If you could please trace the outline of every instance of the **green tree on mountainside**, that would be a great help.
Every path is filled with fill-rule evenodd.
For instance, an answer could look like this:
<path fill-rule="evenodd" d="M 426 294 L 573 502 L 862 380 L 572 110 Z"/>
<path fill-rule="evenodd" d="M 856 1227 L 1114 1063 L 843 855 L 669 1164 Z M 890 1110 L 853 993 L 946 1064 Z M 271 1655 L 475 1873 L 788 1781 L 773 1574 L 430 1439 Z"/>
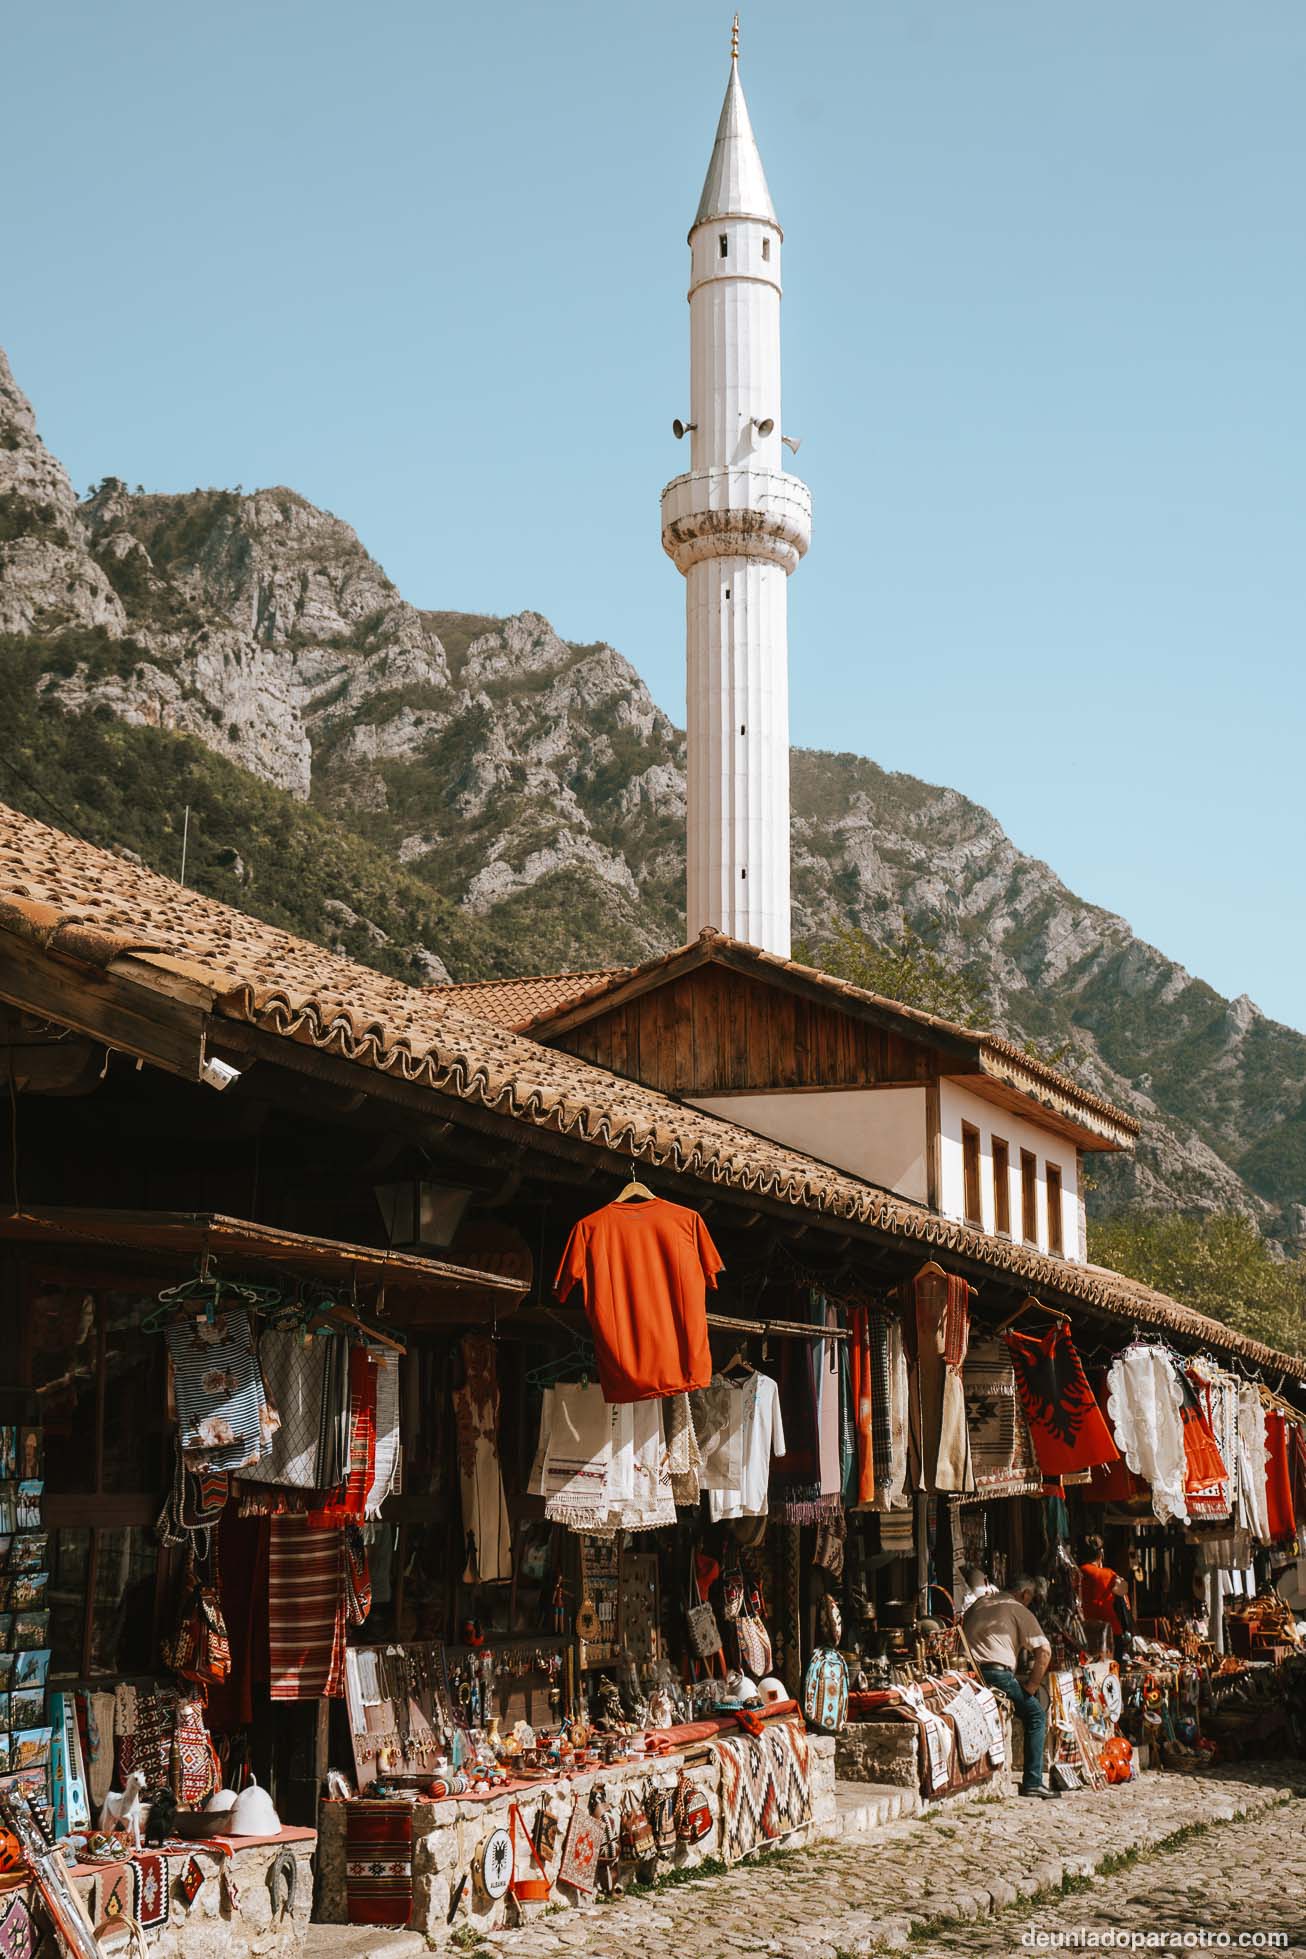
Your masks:
<path fill-rule="evenodd" d="M 986 1008 L 982 990 L 967 972 L 953 967 L 904 921 L 896 937 L 881 944 L 864 929 L 848 924 L 838 925 L 828 939 L 802 941 L 793 949 L 795 959 L 873 993 L 971 1028 L 982 1024 Z"/>
<path fill-rule="evenodd" d="M 1238 1213 L 1223 1213 L 1197 1219 L 1176 1213 L 1162 1216 L 1134 1213 L 1089 1222 L 1089 1251 L 1094 1261 L 1139 1280 L 1244 1333 L 1293 1355 L 1306 1354 L 1306 1260 L 1277 1257 L 1250 1219 Z"/>
<path fill-rule="evenodd" d="M 895 938 L 882 943 L 864 929 L 846 923 L 837 926 L 829 939 L 800 941 L 794 948 L 793 958 L 880 996 L 973 1029 L 991 1028 L 992 1020 L 983 986 L 970 970 L 952 965 L 904 920 Z M 1063 1068 L 1074 1055 L 1074 1044 L 1068 1039 L 1053 1042 L 1032 1037 L 1017 1043 L 1033 1058 L 1053 1067 Z"/>

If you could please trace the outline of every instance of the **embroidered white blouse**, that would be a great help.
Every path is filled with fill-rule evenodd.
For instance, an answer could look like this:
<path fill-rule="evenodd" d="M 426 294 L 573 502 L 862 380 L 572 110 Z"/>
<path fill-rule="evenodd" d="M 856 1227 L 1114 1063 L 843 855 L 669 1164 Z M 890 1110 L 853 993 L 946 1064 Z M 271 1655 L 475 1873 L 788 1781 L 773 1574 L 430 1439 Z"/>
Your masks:
<path fill-rule="evenodd" d="M 1173 1519 L 1189 1522 L 1185 1490 L 1187 1463 L 1181 1413 L 1184 1393 L 1169 1355 L 1160 1347 L 1136 1343 L 1117 1356 L 1109 1371 L 1107 1412 L 1118 1444 L 1132 1472 L 1150 1483 L 1154 1513 L 1162 1523 Z"/>

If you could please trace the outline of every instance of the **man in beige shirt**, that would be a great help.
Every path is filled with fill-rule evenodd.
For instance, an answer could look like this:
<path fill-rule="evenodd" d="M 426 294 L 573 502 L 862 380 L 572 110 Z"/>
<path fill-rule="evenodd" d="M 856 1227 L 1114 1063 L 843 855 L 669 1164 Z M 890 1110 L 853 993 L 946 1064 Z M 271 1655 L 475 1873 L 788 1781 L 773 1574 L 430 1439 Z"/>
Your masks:
<path fill-rule="evenodd" d="M 1007 1590 L 977 1598 L 963 1616 L 962 1625 L 979 1670 L 988 1685 L 1004 1694 L 1012 1703 L 1024 1733 L 1024 1765 L 1020 1795 L 1048 1800 L 1060 1794 L 1043 1783 L 1043 1759 L 1048 1713 L 1037 1696 L 1051 1660 L 1051 1645 L 1029 1607 L 1037 1591 L 1036 1579 L 1027 1574 L 1019 1574 Z M 1025 1669 L 1021 1678 L 1022 1657 Z"/>

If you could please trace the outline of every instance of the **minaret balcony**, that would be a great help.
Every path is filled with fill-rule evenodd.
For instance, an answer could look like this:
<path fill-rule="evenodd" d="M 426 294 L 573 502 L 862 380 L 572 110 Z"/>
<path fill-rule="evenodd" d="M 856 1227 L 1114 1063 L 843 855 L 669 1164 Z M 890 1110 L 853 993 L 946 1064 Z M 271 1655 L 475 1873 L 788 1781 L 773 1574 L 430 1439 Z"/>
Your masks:
<path fill-rule="evenodd" d="M 697 563 L 716 557 L 741 557 L 777 564 L 788 574 L 794 570 L 809 546 L 811 532 L 811 491 L 802 480 L 785 472 L 748 465 L 688 472 L 672 480 L 662 492 L 662 546 L 683 574 Z"/>

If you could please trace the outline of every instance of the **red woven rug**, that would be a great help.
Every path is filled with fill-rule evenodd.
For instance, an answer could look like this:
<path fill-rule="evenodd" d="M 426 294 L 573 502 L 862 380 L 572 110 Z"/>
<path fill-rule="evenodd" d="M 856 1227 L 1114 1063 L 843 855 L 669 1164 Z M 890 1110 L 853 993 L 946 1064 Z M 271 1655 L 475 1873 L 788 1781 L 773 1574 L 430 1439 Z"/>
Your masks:
<path fill-rule="evenodd" d="M 349 1923 L 406 1926 L 411 1918 L 413 1836 L 412 1807 L 408 1803 L 358 1800 L 346 1804 L 346 1890 Z"/>

